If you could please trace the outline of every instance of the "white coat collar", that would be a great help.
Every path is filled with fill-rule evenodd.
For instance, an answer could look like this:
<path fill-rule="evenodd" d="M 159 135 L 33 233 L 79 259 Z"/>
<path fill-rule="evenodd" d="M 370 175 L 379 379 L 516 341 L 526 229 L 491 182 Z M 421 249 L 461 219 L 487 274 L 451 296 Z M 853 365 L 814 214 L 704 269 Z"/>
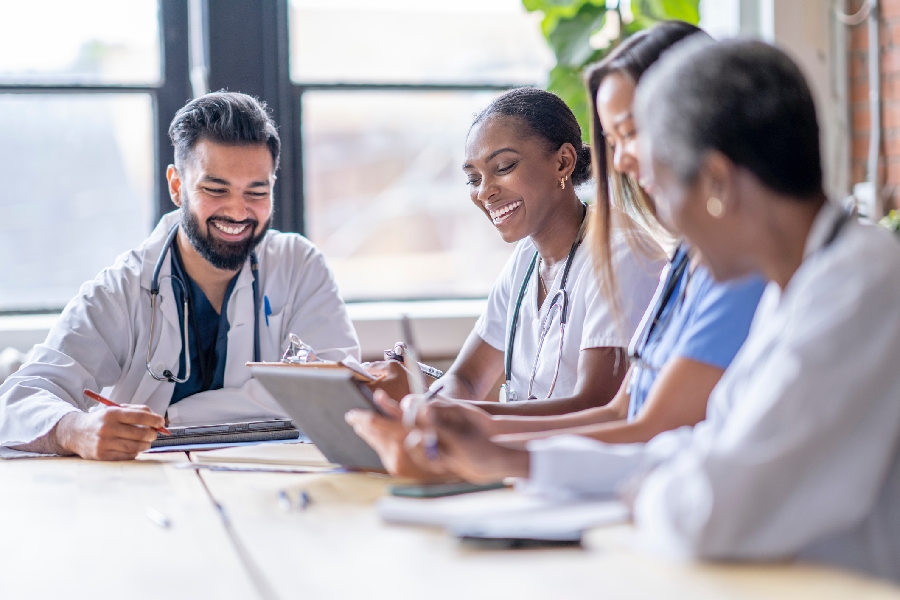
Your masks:
<path fill-rule="evenodd" d="M 833 234 L 838 219 L 843 217 L 843 211 L 834 201 L 826 200 L 814 220 L 807 237 L 804 250 L 803 259 L 805 260 L 824 246 L 829 241 L 829 237 Z"/>

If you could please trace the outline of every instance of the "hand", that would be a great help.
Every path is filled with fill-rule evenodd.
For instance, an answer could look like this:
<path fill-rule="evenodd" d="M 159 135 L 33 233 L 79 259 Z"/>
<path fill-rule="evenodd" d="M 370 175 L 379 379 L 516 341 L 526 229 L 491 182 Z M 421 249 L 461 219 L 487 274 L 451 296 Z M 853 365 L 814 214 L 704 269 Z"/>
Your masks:
<path fill-rule="evenodd" d="M 151 447 L 151 442 L 156 439 L 157 433 L 153 428 L 165 427 L 163 417 L 152 412 L 149 407 L 141 405 L 126 405 L 118 408 L 112 407 L 92 412 L 75 412 L 65 415 L 54 429 L 57 445 L 86 459 L 103 460 L 130 460 Z"/>
<path fill-rule="evenodd" d="M 378 377 L 382 377 L 379 381 L 368 383 L 368 387 L 374 391 L 383 390 L 392 398 L 398 400 L 410 393 L 409 384 L 409 373 L 404 365 L 394 360 L 387 360 L 370 363 L 366 365 L 366 370 L 372 375 Z"/>
<path fill-rule="evenodd" d="M 403 441 L 409 432 L 402 424 L 401 419 L 402 412 L 398 403 L 382 390 L 376 390 L 374 394 L 375 403 L 388 417 L 383 416 L 371 411 L 357 409 L 349 411 L 345 416 L 345 420 L 353 427 L 355 432 L 375 450 L 388 472 L 393 475 L 412 478 L 429 482 L 453 480 L 459 479 L 444 472 L 420 467 L 412 461 L 403 447 Z"/>
<path fill-rule="evenodd" d="M 505 448 L 494 444 L 478 426 L 476 414 L 457 403 L 431 403 L 418 411 L 415 429 L 407 436 L 404 445 L 412 460 L 422 468 L 450 471 L 468 481 L 476 483 L 488 483 L 512 476 L 525 477 L 529 474 L 529 456 L 527 452 Z M 436 441 L 437 456 L 431 455 L 436 448 L 429 448 Z"/>

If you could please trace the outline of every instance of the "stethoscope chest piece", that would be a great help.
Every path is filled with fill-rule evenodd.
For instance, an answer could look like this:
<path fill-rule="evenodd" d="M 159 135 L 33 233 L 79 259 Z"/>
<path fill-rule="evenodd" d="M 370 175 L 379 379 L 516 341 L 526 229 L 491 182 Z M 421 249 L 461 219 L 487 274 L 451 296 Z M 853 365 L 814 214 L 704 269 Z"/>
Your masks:
<path fill-rule="evenodd" d="M 511 383 L 507 381 L 500 386 L 499 395 L 499 402 L 502 403 L 513 402 L 517 401 L 517 395 L 515 391 L 511 388 Z"/>

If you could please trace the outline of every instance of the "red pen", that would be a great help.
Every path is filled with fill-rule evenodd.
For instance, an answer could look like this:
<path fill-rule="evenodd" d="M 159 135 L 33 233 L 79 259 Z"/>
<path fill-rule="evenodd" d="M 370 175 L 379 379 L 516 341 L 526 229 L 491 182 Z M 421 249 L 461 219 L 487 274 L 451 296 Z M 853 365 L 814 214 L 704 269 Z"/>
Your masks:
<path fill-rule="evenodd" d="M 116 407 L 121 408 L 121 405 L 106 398 L 97 393 L 87 389 L 82 392 L 86 396 L 109 407 Z M 163 427 L 153 429 L 158 432 L 167 435 L 171 435 L 170 431 Z"/>

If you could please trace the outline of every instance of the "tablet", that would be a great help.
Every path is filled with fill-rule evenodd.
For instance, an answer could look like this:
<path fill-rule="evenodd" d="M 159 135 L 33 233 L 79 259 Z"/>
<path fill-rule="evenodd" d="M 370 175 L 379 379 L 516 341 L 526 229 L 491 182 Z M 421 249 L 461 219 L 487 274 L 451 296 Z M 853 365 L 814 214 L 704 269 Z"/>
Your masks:
<path fill-rule="evenodd" d="M 150 444 L 154 448 L 192 444 L 229 443 L 296 439 L 300 438 L 300 433 L 289 419 L 272 419 L 241 422 L 179 426 L 168 426 L 171 435 L 160 435 Z"/>
<path fill-rule="evenodd" d="M 344 415 L 351 409 L 379 410 L 373 402 L 371 391 L 362 383 L 355 380 L 351 371 L 344 369 L 289 369 L 276 366 L 252 365 L 251 371 L 255 377 L 284 409 L 294 422 L 310 439 L 330 462 L 352 469 L 379 471 L 384 472 L 384 467 L 375 451 L 355 433 L 353 429 L 344 419 Z"/>

